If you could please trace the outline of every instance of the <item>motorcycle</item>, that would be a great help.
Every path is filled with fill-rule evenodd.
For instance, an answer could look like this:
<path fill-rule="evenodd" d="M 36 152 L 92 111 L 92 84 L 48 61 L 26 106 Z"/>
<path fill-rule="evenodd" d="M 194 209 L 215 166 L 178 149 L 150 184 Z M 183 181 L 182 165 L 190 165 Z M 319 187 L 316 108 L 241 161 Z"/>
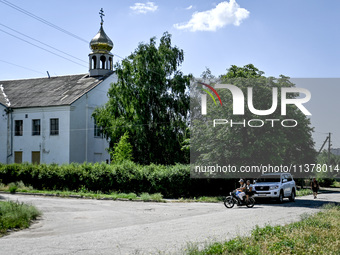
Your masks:
<path fill-rule="evenodd" d="M 245 205 L 249 208 L 251 208 L 253 207 L 255 203 L 255 199 L 250 194 L 248 199 L 247 201 L 246 196 L 244 196 L 242 201 L 236 194 L 236 192 L 230 192 L 230 196 L 227 196 L 224 201 L 224 205 L 228 208 L 233 208 L 236 203 L 239 206 Z"/>

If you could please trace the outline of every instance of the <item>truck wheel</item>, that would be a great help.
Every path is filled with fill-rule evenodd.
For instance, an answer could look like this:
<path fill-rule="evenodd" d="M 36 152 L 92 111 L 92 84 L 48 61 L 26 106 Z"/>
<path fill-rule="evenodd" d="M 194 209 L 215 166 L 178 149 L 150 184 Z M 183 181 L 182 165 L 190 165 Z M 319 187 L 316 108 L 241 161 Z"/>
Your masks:
<path fill-rule="evenodd" d="M 292 190 L 291 195 L 289 199 L 291 202 L 295 202 L 295 190 Z"/>
<path fill-rule="evenodd" d="M 284 195 L 283 196 L 283 192 L 281 189 L 280 194 L 278 200 L 279 203 L 283 203 Z"/>

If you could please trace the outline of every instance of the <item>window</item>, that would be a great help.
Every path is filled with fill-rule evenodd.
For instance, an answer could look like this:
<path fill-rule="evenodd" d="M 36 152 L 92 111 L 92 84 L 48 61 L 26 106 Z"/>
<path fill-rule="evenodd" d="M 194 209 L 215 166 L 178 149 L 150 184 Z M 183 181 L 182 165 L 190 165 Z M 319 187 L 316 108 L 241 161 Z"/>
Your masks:
<path fill-rule="evenodd" d="M 15 151 L 14 154 L 14 163 L 18 163 L 18 164 L 22 163 L 22 153 L 23 155 L 22 151 Z"/>
<path fill-rule="evenodd" d="M 92 65 L 93 69 L 96 69 L 97 67 L 97 60 L 96 56 L 93 56 L 92 59 Z"/>
<path fill-rule="evenodd" d="M 35 164 L 40 164 L 40 151 L 32 151 L 32 163 Z"/>
<path fill-rule="evenodd" d="M 287 176 L 287 181 L 290 181 L 288 182 L 292 181 L 292 177 L 289 173 Z"/>
<path fill-rule="evenodd" d="M 40 119 L 33 119 L 32 122 L 32 136 L 39 136 L 40 134 L 41 127 L 40 126 Z"/>
<path fill-rule="evenodd" d="M 23 134 L 23 120 L 15 120 L 15 136 L 22 136 Z"/>
<path fill-rule="evenodd" d="M 59 119 L 57 118 L 52 118 L 54 119 L 50 119 L 50 135 L 59 135 Z"/>
<path fill-rule="evenodd" d="M 101 69 L 106 69 L 106 57 L 105 56 L 101 56 L 100 59 L 101 65 Z"/>
<path fill-rule="evenodd" d="M 102 137 L 102 132 L 101 128 L 96 125 L 96 122 L 94 125 L 94 137 Z"/>

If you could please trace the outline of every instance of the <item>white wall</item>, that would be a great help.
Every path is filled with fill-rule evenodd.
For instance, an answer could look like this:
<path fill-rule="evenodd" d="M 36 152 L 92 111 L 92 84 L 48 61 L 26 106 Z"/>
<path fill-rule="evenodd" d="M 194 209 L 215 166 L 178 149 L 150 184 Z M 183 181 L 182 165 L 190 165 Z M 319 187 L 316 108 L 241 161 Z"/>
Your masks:
<path fill-rule="evenodd" d="M 109 154 L 106 149 L 109 145 L 105 138 L 94 137 L 94 120 L 91 116 L 96 107 L 103 106 L 108 100 L 107 93 L 110 87 L 110 84 L 117 80 L 117 76 L 114 73 L 103 81 L 103 82 L 73 103 L 71 107 L 70 124 L 71 129 L 70 144 L 70 161 L 75 162 L 104 162 L 109 159 Z"/>
<path fill-rule="evenodd" d="M 15 125 L 15 120 L 23 120 L 23 136 L 13 136 L 13 155 L 10 159 L 10 163 L 14 163 L 14 151 L 23 151 L 23 162 L 32 162 L 32 151 L 40 151 L 40 162 L 49 164 L 54 163 L 62 164 L 63 163 L 69 163 L 69 135 L 70 106 L 60 106 L 58 107 L 46 107 L 28 108 L 14 109 L 13 114 L 13 130 Z M 59 118 L 59 135 L 50 135 L 50 118 Z M 41 132 L 39 136 L 32 136 L 32 119 L 40 119 L 41 127 Z"/>
<path fill-rule="evenodd" d="M 40 162 L 49 164 L 54 163 L 60 164 L 74 162 L 104 162 L 109 159 L 109 154 L 106 149 L 109 147 L 109 143 L 103 138 L 94 137 L 94 121 L 92 117 L 92 113 L 96 107 L 103 106 L 108 100 L 107 93 L 111 83 L 117 80 L 116 74 L 112 74 L 95 88 L 87 93 L 77 100 L 70 106 L 41 107 L 13 109 L 13 135 L 14 133 L 15 120 L 23 120 L 23 136 L 13 136 L 13 154 L 9 159 L 8 163 L 14 163 L 14 151 L 23 151 L 23 162 L 32 162 L 32 151 L 40 151 Z M 0 104 L 0 112 L 5 114 L 0 114 L 0 163 L 7 163 L 7 139 L 7 116 L 4 111 L 5 107 Z M 50 118 L 59 118 L 59 135 L 56 136 L 50 135 Z M 40 136 L 32 136 L 32 119 L 40 119 L 41 123 L 41 132 Z"/>
<path fill-rule="evenodd" d="M 5 111 L 6 108 L 2 105 L 0 103 L 0 163 L 6 163 L 7 159 L 7 127 L 8 121 L 7 123 L 8 117 L 8 116 Z"/>
<path fill-rule="evenodd" d="M 86 161 L 86 154 L 85 156 L 86 148 L 86 143 L 85 139 L 86 129 L 86 96 L 83 96 L 71 105 L 70 116 L 70 141 L 69 154 L 70 162 L 76 162 L 81 163 Z"/>

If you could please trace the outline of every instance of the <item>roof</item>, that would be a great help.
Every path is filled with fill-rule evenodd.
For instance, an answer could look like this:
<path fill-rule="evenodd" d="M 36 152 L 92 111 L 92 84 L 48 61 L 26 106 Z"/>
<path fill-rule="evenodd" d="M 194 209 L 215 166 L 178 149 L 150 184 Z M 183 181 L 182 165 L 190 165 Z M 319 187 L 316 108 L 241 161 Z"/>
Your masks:
<path fill-rule="evenodd" d="M 0 81 L 0 104 L 14 108 L 38 107 L 55 106 L 70 105 L 79 98 L 100 84 L 108 76 L 100 77 L 91 77 L 87 74 L 80 74 L 78 75 L 72 75 L 47 78 L 40 78 L 17 80 Z"/>

